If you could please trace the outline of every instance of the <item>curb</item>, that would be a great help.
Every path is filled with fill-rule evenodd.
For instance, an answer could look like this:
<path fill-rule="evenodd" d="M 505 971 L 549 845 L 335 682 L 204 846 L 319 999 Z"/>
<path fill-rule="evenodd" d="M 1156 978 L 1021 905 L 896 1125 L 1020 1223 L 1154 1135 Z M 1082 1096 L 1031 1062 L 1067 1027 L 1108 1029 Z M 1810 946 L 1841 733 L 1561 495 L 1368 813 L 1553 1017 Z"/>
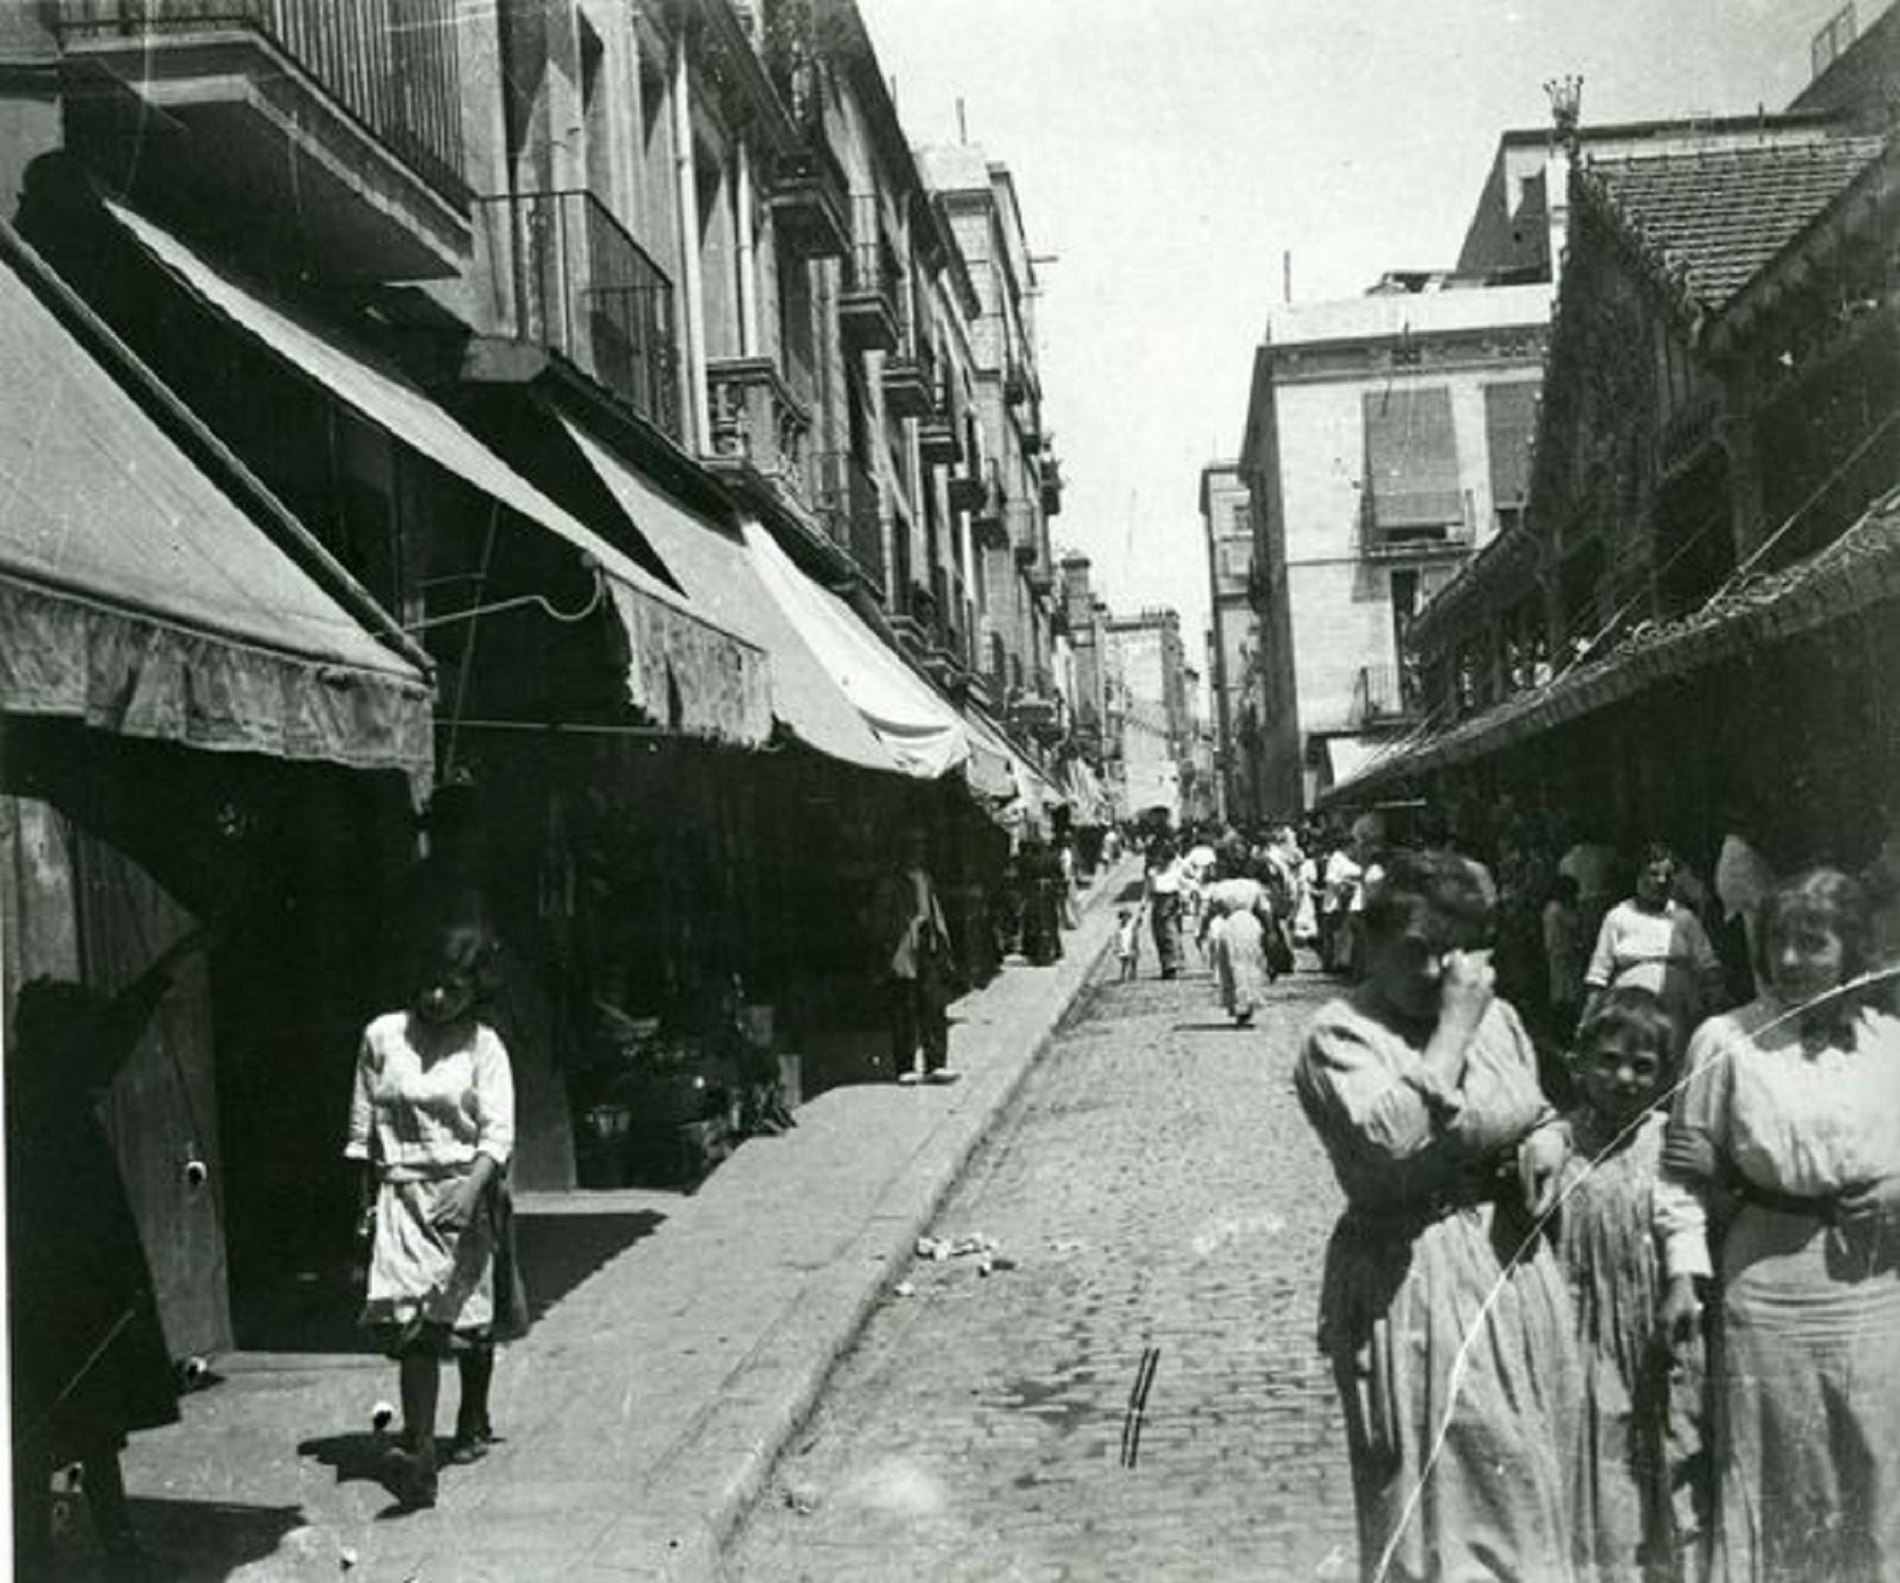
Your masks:
<path fill-rule="evenodd" d="M 765 1492 L 781 1456 L 809 1420 L 837 1363 L 858 1337 L 980 1146 L 1013 1111 L 1025 1082 L 1113 946 L 1113 929 L 1087 944 L 1109 899 L 1127 880 L 1119 866 L 1093 886 L 1073 939 L 1079 949 L 1058 968 L 1068 979 L 1016 1046 L 1020 1052 L 986 1069 L 979 1102 L 950 1112 L 925 1138 L 901 1176 L 872 1207 L 861 1229 L 808 1281 L 797 1300 L 775 1320 L 723 1392 L 666 1458 L 672 1473 L 647 1491 L 640 1515 L 615 1524 L 596 1542 L 591 1559 L 617 1569 L 642 1554 L 648 1559 L 621 1575 L 661 1583 L 719 1583 L 724 1551 L 748 1511 Z"/>

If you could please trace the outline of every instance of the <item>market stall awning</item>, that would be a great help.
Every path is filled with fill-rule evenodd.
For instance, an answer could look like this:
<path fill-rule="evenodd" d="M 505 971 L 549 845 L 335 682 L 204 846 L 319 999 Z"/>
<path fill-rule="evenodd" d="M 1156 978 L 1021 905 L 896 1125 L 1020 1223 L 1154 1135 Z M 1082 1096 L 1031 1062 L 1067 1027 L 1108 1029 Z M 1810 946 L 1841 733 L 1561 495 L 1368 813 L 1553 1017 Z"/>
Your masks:
<path fill-rule="evenodd" d="M 961 713 L 970 744 L 970 757 L 963 767 L 970 788 L 990 801 L 1000 813 L 1007 814 L 1008 806 L 1018 802 L 1022 795 L 1015 766 L 1019 756 L 1001 732 L 973 707 L 966 707 Z"/>
<path fill-rule="evenodd" d="M 1875 502 L 1854 526 L 1825 548 L 1783 570 L 1744 577 L 1689 616 L 1636 628 L 1605 654 L 1364 769 L 1328 794 L 1333 798 L 1367 793 L 1419 775 L 1481 758 L 1560 725 L 1633 697 L 1651 686 L 1785 641 L 1900 596 L 1900 492 L 1897 488 Z"/>
<path fill-rule="evenodd" d="M 696 607 L 725 628 L 758 646 L 769 658 L 771 711 L 787 730 L 817 752 L 860 767 L 889 772 L 898 769 L 892 757 L 767 588 L 743 539 L 697 516 L 663 494 L 581 426 L 563 417 L 560 422 L 578 449 Z"/>
<path fill-rule="evenodd" d="M 846 602 L 806 577 L 761 524 L 747 522 L 743 535 L 765 587 L 902 772 L 917 778 L 935 779 L 964 763 L 969 754 L 968 735 L 954 710 L 916 675 L 868 629 Z"/>
<path fill-rule="evenodd" d="M 432 760 L 431 687 L 420 670 L 379 641 L 176 444 L 98 355 L 34 289 L 10 257 L 0 268 L 0 574 L 0 709 L 20 714 L 71 718 L 101 730 L 200 748 L 401 771 L 425 785 Z"/>
<path fill-rule="evenodd" d="M 747 745 L 762 744 L 771 734 L 766 662 L 759 648 L 726 631 L 531 484 L 449 412 L 396 371 L 378 364 L 230 278 L 176 237 L 121 204 L 107 203 L 107 208 L 132 238 L 182 285 L 271 352 L 389 435 L 535 526 L 557 536 L 600 567 L 629 642 L 628 699 L 640 711 L 692 735 Z"/>

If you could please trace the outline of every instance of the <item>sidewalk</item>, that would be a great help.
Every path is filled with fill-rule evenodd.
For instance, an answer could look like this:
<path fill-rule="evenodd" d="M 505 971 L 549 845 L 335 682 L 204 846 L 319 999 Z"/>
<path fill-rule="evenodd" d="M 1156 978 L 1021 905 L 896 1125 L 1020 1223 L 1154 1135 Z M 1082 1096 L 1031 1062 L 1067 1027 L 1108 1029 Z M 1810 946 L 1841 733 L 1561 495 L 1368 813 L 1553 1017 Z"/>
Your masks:
<path fill-rule="evenodd" d="M 141 1527 L 155 1551 L 188 1579 L 351 1579 L 353 1583 L 685 1580 L 715 1577 L 719 1547 L 814 1402 L 833 1363 L 909 1257 L 913 1242 L 985 1133 L 994 1125 L 1114 934 L 1114 895 L 1137 874 L 1132 861 L 1097 879 L 1062 962 L 1042 970 L 1017 965 L 952 1007 L 951 1064 L 964 1075 L 954 1087 L 855 1086 L 832 1090 L 802 1108 L 790 1134 L 747 1142 L 692 1197 L 657 1193 L 566 1195 L 523 1203 L 525 1235 L 542 1215 L 585 1227 L 590 1214 L 648 1230 L 556 1300 L 526 1339 L 505 1351 L 497 1369 L 493 1417 L 506 1439 L 479 1465 L 446 1469 L 438 1508 L 392 1516 L 368 1432 L 372 1403 L 395 1395 L 394 1367 L 377 1357 L 254 1355 L 219 1361 L 224 1383 L 186 1398 L 180 1427 L 135 1438 L 125 1466 Z M 452 1423 L 456 1386 L 445 1374 L 442 1425 Z"/>

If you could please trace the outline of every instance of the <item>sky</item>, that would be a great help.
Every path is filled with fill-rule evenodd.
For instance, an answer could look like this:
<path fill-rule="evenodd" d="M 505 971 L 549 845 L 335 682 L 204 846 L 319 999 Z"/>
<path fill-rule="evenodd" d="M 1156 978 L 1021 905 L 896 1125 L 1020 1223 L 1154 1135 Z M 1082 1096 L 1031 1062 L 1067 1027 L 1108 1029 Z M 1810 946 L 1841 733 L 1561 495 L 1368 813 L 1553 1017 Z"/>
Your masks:
<path fill-rule="evenodd" d="M 1283 288 L 1283 255 L 1290 253 L 1293 301 L 1355 296 L 1387 269 L 1450 267 L 1504 129 L 1548 126 L 1547 78 L 1582 74 L 1584 123 L 1782 109 L 1809 79 L 1809 40 L 1843 0 L 1216 0 L 858 0 L 913 144 L 958 141 L 960 100 L 969 141 L 1012 167 L 1033 254 L 1046 255 L 1038 311 L 1045 423 L 1063 460 L 1065 492 L 1054 540 L 1093 558 L 1097 585 L 1117 611 L 1172 604 L 1198 634 L 1209 607 L 1197 496 L 1201 466 L 1239 451 L 1254 348 Z M 1863 23 L 1884 1 L 1860 0 Z"/>

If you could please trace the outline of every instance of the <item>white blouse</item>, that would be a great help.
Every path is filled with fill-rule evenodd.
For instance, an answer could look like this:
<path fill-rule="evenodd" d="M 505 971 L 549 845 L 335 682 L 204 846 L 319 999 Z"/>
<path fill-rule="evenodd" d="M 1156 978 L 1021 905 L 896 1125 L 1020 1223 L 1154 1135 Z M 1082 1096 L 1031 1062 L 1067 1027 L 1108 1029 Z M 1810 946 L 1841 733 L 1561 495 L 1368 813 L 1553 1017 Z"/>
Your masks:
<path fill-rule="evenodd" d="M 463 1025 L 445 1034 L 403 1011 L 377 1017 L 365 1030 L 357 1062 L 345 1157 L 372 1161 L 392 1180 L 432 1177 L 472 1163 L 479 1152 L 505 1167 L 514 1147 L 515 1120 L 512 1075 L 506 1050 L 496 1033 L 484 1024 Z"/>
<path fill-rule="evenodd" d="M 1693 1154 L 1726 1163 L 1766 1192 L 1821 1199 L 1881 1177 L 1900 1174 L 1900 1019 L 1867 1009 L 1856 1015 L 1852 1048 L 1839 1038 L 1813 1048 L 1804 1043 L 1798 1018 L 1784 1016 L 1779 1003 L 1763 998 L 1736 1012 L 1711 1018 L 1694 1035 L 1670 1120 L 1669 1162 Z M 1657 1186 L 1655 1224 L 1669 1276 L 1712 1274 L 1706 1196 L 1718 1183 L 1671 1166 Z"/>

